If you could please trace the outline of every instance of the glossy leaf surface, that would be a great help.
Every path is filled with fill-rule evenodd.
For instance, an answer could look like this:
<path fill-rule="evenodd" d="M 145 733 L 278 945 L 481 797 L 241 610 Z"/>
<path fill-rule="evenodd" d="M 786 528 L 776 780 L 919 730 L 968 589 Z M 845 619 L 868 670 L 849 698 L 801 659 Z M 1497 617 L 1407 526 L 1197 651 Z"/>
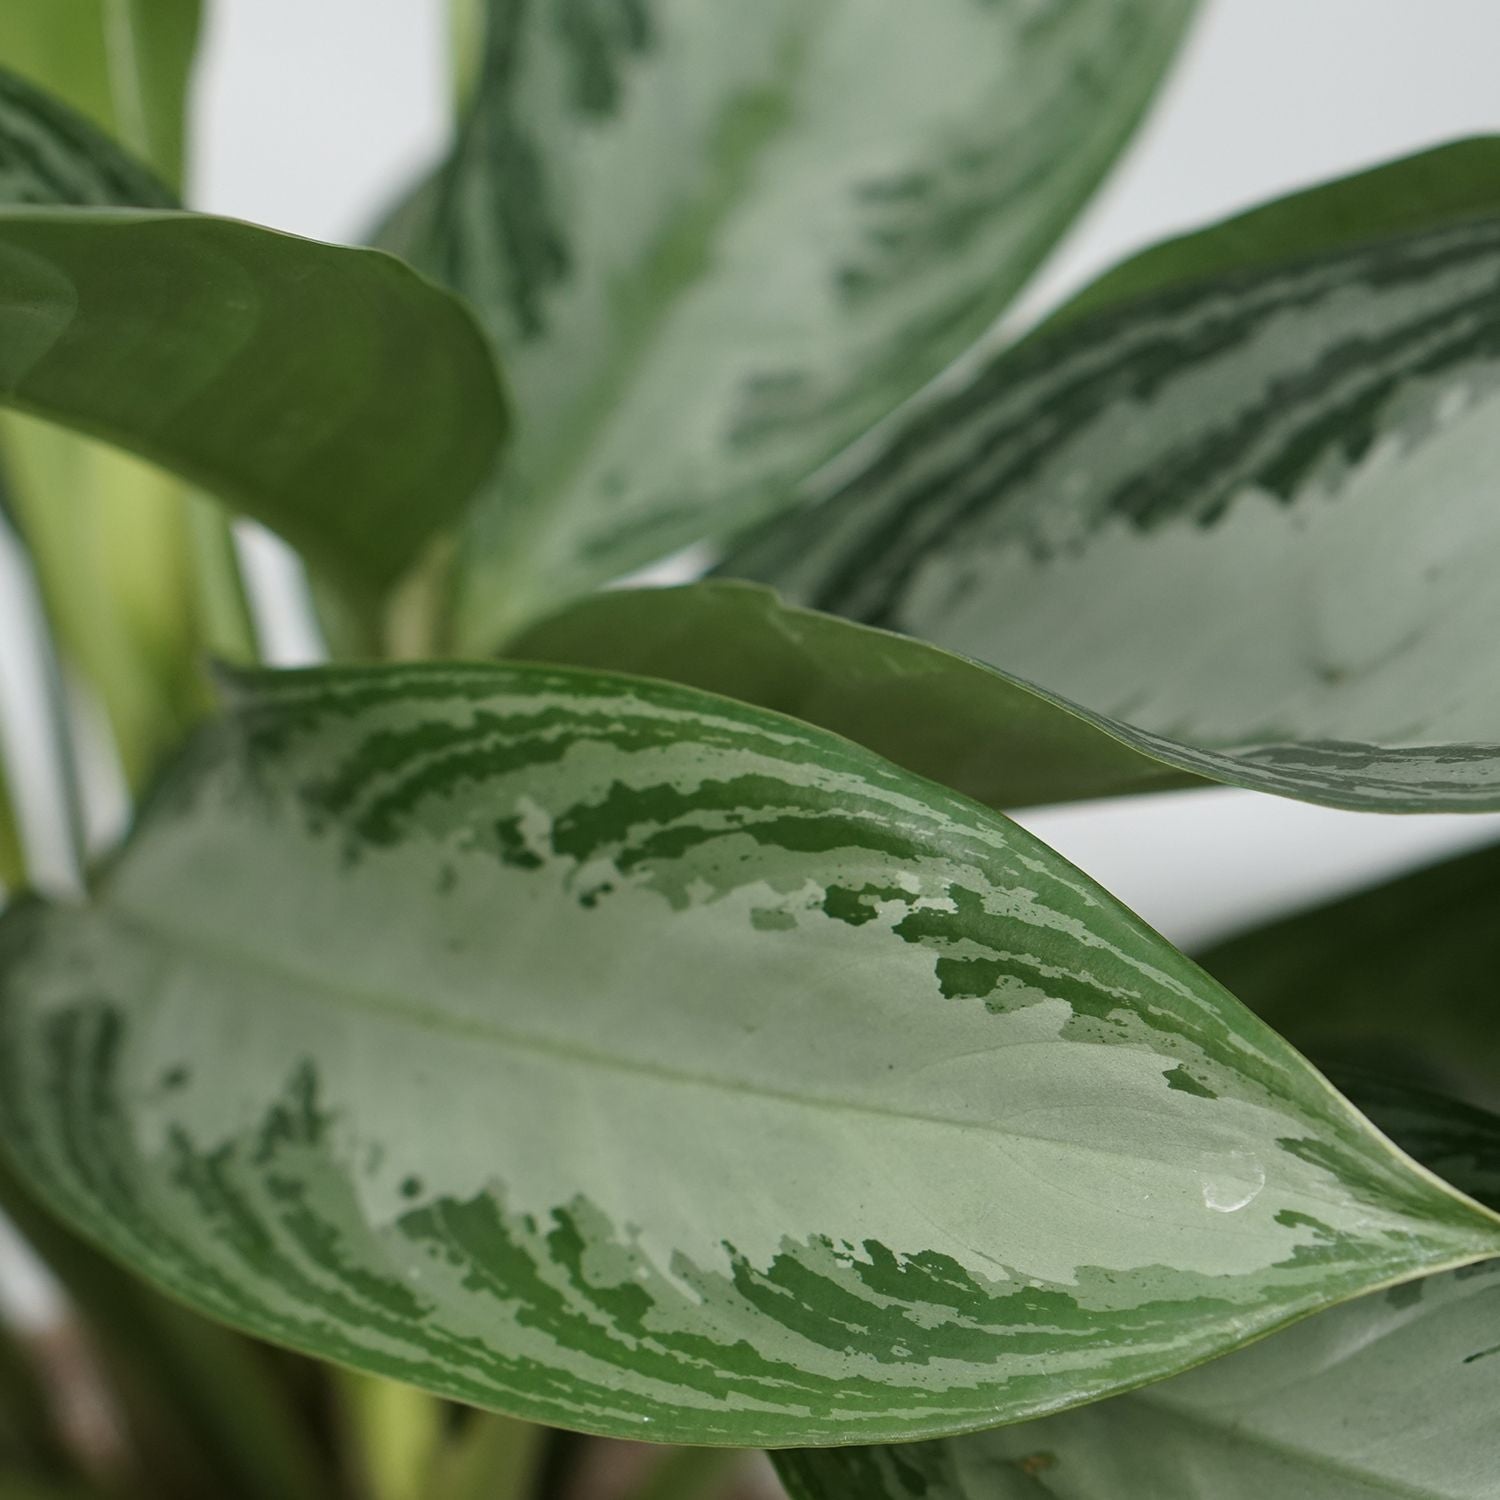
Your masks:
<path fill-rule="evenodd" d="M 1499 619 L 1500 514 L 1492 503 L 1500 361 L 1500 142 L 1470 142 L 1301 197 L 1210 233 L 1208 244 L 1167 246 L 1134 281 L 1155 291 L 1069 319 L 924 403 L 894 435 L 886 451 L 826 505 L 789 518 L 725 569 L 775 583 L 789 600 L 902 632 L 988 662 L 1154 740 L 1166 758 L 1225 757 L 1224 780 L 1346 807 L 1458 811 L 1500 806 L 1500 703 L 1490 665 Z M 1393 195 L 1432 204 L 1427 227 L 1390 232 Z M 1289 260 L 1277 249 L 1294 214 L 1307 222 Z"/>
<path fill-rule="evenodd" d="M 1428 866 L 1401 877 L 1252 930 L 1212 947 L 1199 961 L 1279 1031 L 1319 1062 L 1360 1065 L 1409 1077 L 1488 1108 L 1500 1107 L 1500 1002 L 1494 978 L 1500 970 L 1500 847 L 1488 847 Z"/>
<path fill-rule="evenodd" d="M 1046 1411 L 1171 1372 L 1357 1291 L 1500 1252 L 1500 1223 L 1397 1154 L 1274 1034 L 1087 879 L 1006 820 L 822 731 L 685 688 L 583 673 L 478 664 L 260 675 L 237 679 L 233 715 L 196 739 L 86 909 L 23 905 L 0 924 L 0 1137 L 38 1193 L 115 1253 L 200 1308 L 282 1342 L 472 1402 L 583 1429 L 748 1446 L 934 1435 Z"/>
<path fill-rule="evenodd" d="M 998 808 L 1007 808 L 1206 784 L 1189 771 L 1163 762 L 1150 739 L 1092 716 L 985 665 L 917 640 L 821 613 L 783 606 L 770 589 L 736 582 L 712 581 L 679 587 L 599 591 L 536 623 L 508 647 L 510 657 L 639 674 L 680 682 L 782 712 L 851 738 L 906 768 Z M 1222 769 L 1214 757 L 1190 757 L 1204 777 Z"/>
<path fill-rule="evenodd" d="M 3 447 L 3 503 L 30 556 L 52 631 L 70 670 L 90 686 L 104 706 L 127 783 L 136 787 L 209 704 L 201 663 L 211 647 L 223 654 L 231 643 L 210 633 L 206 619 L 210 592 L 193 568 L 193 528 L 213 525 L 213 517 L 175 479 L 118 450 L 9 412 L 0 418 Z M 13 74 L 0 70 L 0 202 L 7 205 L 174 208 L 175 196 L 161 181 L 80 114 Z"/>
<path fill-rule="evenodd" d="M 1200 1369 L 1143 1390 L 1044 1420 L 941 1443 L 781 1455 L 780 1465 L 797 1500 L 1205 1500 L 1489 1500 L 1500 1465 L 1500 1430 L 1493 1417 L 1500 1394 L 1500 1263 L 1490 1262 L 1362 1298 Z M 1477 1196 L 1500 1203 L 1500 1122 L 1493 1116 L 1375 1085 L 1372 1094 L 1355 1094 L 1389 1130 Z"/>
<path fill-rule="evenodd" d="M 460 304 L 384 254 L 318 244 L 234 221 L 187 214 L 2 210 L 0 214 L 0 402 L 125 447 L 201 485 L 285 535 L 331 576 L 366 595 L 395 579 L 434 530 L 455 520 L 494 461 L 505 426 L 502 401 L 484 339 Z"/>
<path fill-rule="evenodd" d="M 994 319 L 1079 208 L 1129 133 L 1181 36 L 1192 0 L 1084 0 L 1023 6 L 971 0 L 768 0 L 726 7 L 693 0 L 633 0 L 547 6 L 492 0 L 477 92 L 451 162 L 387 228 L 384 241 L 466 294 L 487 319 L 515 394 L 519 438 L 502 484 L 478 519 L 469 553 L 461 641 L 483 649 L 547 605 L 709 535 L 722 538 L 786 503 L 794 485 L 918 389 Z"/>

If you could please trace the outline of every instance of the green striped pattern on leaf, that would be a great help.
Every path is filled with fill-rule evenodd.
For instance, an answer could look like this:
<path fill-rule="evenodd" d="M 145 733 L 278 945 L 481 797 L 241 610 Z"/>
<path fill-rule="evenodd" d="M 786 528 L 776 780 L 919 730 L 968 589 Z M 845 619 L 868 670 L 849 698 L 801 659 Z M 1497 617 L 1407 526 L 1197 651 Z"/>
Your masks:
<path fill-rule="evenodd" d="M 572 594 L 710 535 L 722 538 L 784 504 L 796 483 L 915 392 L 1000 312 L 1089 194 L 1130 131 L 1182 34 L 1193 0 L 1051 0 L 1025 5 L 984 0 L 764 0 L 739 6 L 688 0 L 577 0 L 550 5 L 491 0 L 480 83 L 451 162 L 387 225 L 384 241 L 465 293 L 483 313 L 500 347 L 518 406 L 518 441 L 504 481 L 478 518 L 469 552 L 462 640 L 484 647 L 561 594 Z"/>
<path fill-rule="evenodd" d="M 229 718 L 196 738 L 85 908 L 22 906 L 0 921 L 0 1137 L 37 1192 L 116 1254 L 203 1310 L 285 1343 L 475 1403 L 588 1430 L 730 1444 L 811 1444 L 937 1435 L 1052 1410 L 1175 1371 L 1356 1292 L 1500 1252 L 1500 1223 L 1395 1152 L 1277 1036 L 1081 874 L 1006 820 L 821 730 L 678 686 L 532 666 L 421 666 L 240 676 Z"/>
<path fill-rule="evenodd" d="M 1438 1275 L 1342 1306 L 1241 1352 L 1164 1383 L 1050 1418 L 944 1442 L 883 1448 L 806 1451 L 778 1455 L 779 1466 L 796 1500 L 1202 1500 L 1490 1500 L 1500 1468 L 1500 1430 L 1493 1417 L 1500 1394 L 1500 1262 Z M 1500 1119 L 1364 1079 L 1354 1096 L 1403 1142 L 1475 1195 L 1500 1204 Z"/>
<path fill-rule="evenodd" d="M 230 220 L 180 213 L 8 208 L 0 211 L 0 403 L 116 444 L 179 474 L 281 532 L 331 577 L 366 599 L 411 565 L 422 542 L 457 518 L 494 462 L 506 424 L 490 350 L 462 304 L 383 253 L 323 245 Z"/>
<path fill-rule="evenodd" d="M 877 459 L 827 504 L 797 515 L 731 561 L 726 571 L 776 583 L 792 601 L 914 635 L 990 663 L 1113 722 L 1114 731 L 1171 764 L 1261 789 L 1349 807 L 1456 811 L 1500 806 L 1500 706 L 1489 658 L 1500 620 L 1500 520 L 1490 498 L 1500 377 L 1500 142 L 1453 147 L 1473 183 L 1463 218 L 1446 151 L 1361 178 L 1359 195 L 1333 189 L 1338 242 L 1291 260 L 1269 259 L 1251 226 L 1214 242 L 1242 244 L 1243 268 L 1193 274 L 1191 252 L 1167 246 L 1161 290 L 1061 324 L 921 405 Z M 1438 223 L 1363 237 L 1357 203 L 1377 229 L 1390 219 L 1387 190 L 1413 192 L 1426 174 L 1443 177 Z M 1296 201 L 1314 221 L 1325 205 L 1319 189 Z"/>
<path fill-rule="evenodd" d="M 9 0 L 0 9 L 0 59 L 12 69 L 77 109 L 174 185 L 180 186 L 183 169 L 185 109 L 200 23 L 200 0 Z"/>
<path fill-rule="evenodd" d="M 19 205 L 133 206 L 147 208 L 176 208 L 174 193 L 85 119 L 17 76 L 0 67 L 0 203 Z"/>

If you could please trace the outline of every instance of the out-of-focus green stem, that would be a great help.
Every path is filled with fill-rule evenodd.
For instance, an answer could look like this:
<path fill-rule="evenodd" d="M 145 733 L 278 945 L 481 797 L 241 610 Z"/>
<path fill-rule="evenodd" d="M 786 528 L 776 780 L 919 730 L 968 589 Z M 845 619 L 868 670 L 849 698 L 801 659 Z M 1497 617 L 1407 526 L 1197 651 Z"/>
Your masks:
<path fill-rule="evenodd" d="M 459 109 L 466 107 L 471 99 L 478 80 L 485 20 L 481 0 L 450 0 L 450 25 L 449 30 L 455 103 Z"/>
<path fill-rule="evenodd" d="M 635 1493 L 631 1500 L 710 1500 L 731 1470 L 741 1461 L 743 1455 L 739 1450 L 699 1447 L 670 1449 Z"/>
<path fill-rule="evenodd" d="M 475 1413 L 445 1446 L 433 1468 L 428 1489 L 423 1494 L 431 1500 L 530 1500 L 535 1494 L 547 1431 L 533 1424 L 499 1415 Z"/>
<path fill-rule="evenodd" d="M 59 654 L 99 698 L 105 709 L 128 784 L 137 790 L 211 701 L 202 667 L 203 644 L 197 602 L 194 554 L 187 513 L 189 497 L 180 484 L 134 458 L 38 422 L 8 414 L 0 420 L 11 509 L 34 568 Z"/>
<path fill-rule="evenodd" d="M 441 1402 L 419 1390 L 374 1376 L 345 1372 L 339 1379 L 354 1466 L 363 1482 L 360 1493 L 368 1500 L 430 1500 L 426 1480 L 442 1441 L 445 1413 Z"/>
<path fill-rule="evenodd" d="M 261 655 L 248 594 L 228 515 L 212 500 L 194 495 L 187 500 L 187 520 L 193 553 L 195 594 L 203 648 L 215 658 L 239 664 L 257 663 Z"/>
<path fill-rule="evenodd" d="M 8 893 L 16 893 L 25 883 L 25 864 L 10 784 L 0 764 L 0 883 Z"/>

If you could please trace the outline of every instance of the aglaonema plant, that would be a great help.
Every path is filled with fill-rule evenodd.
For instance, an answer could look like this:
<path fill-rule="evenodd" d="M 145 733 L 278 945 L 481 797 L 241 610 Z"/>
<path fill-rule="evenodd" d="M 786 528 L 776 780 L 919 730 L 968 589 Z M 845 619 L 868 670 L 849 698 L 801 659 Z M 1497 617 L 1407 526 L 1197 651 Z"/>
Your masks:
<path fill-rule="evenodd" d="M 1128 139 L 1191 17 L 1189 0 L 905 1 L 499 0 L 464 10 L 453 152 L 360 249 L 319 244 L 180 207 L 181 117 L 197 15 L 192 3 L 113 8 L 14 0 L 0 27 L 0 438 L 8 525 L 34 576 L 80 888 L 58 891 L 10 834 L 0 948 L 0 1202 L 67 1293 L 70 1359 L 23 1327 L 0 1340 L 0 1495 L 543 1500 L 591 1491 L 583 1439 L 623 1439 L 611 1492 L 687 1500 L 744 1482 L 720 1452 L 767 1448 L 796 1500 L 1191 1500 L 1487 1497 L 1500 1470 L 1500 1117 L 1493 1027 L 1495 851 L 1471 854 L 1188 958 L 1004 813 L 1040 803 L 1225 784 L 1371 813 L 1500 811 L 1492 672 L 1500 540 L 1490 489 L 1500 362 L 1500 144 L 1472 139 L 1297 194 L 1127 261 L 1018 342 L 988 333 Z M 275 529 L 305 561 L 330 649 L 326 665 L 279 671 L 262 664 L 227 514 Z M 128 836 L 94 848 L 78 764 L 93 699 L 137 799 Z M 605 586 L 695 543 L 712 570 L 679 588 Z M 63 1397 L 90 1381 L 109 1419 L 101 1438 Z M 35 776 L 13 765 L 7 810 L 30 812 Z"/>

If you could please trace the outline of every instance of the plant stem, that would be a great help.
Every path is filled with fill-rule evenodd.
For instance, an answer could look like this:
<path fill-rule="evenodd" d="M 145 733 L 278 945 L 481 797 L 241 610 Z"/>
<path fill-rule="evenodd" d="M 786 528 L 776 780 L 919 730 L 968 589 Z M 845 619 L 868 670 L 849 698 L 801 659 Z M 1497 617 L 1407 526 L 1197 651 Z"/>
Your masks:
<path fill-rule="evenodd" d="M 742 1456 L 738 1449 L 702 1447 L 684 1447 L 668 1451 L 637 1491 L 632 1500 L 705 1500 Z"/>
<path fill-rule="evenodd" d="M 444 1409 L 440 1402 L 420 1390 L 379 1377 L 345 1372 L 340 1379 L 352 1456 L 352 1466 L 363 1481 L 361 1493 L 373 1500 L 429 1500 L 425 1480 L 443 1441 Z"/>
<path fill-rule="evenodd" d="M 423 1493 L 435 1500 L 532 1500 L 541 1471 L 545 1430 L 528 1422 L 497 1415 L 475 1413 L 434 1464 L 429 1489 Z"/>
<path fill-rule="evenodd" d="M 187 520 L 193 557 L 199 631 L 204 648 L 216 658 L 239 664 L 256 663 L 262 658 L 246 585 L 227 515 L 213 501 L 193 494 L 187 498 Z"/>

